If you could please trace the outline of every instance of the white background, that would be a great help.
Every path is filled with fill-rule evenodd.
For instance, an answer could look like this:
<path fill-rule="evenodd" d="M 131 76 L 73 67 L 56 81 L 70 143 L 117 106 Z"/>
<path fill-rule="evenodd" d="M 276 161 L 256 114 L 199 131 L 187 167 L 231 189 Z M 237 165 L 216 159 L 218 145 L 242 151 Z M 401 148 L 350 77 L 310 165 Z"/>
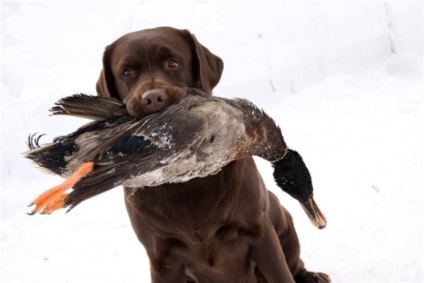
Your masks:
<path fill-rule="evenodd" d="M 423 101 L 422 57 L 423 45 L 423 1 L 288 2 L 282 1 L 142 0 L 113 2 L 103 1 L 39 1 L 1 1 L 1 102 L 2 106 L 1 145 L 1 243 L 0 282 L 149 282 L 148 261 L 130 226 L 124 207 L 122 189 L 118 188 L 83 203 L 68 214 L 61 211 L 49 216 L 27 216 L 27 204 L 41 192 L 61 181 L 59 177 L 46 174 L 20 155 L 26 150 L 26 139 L 29 133 L 39 132 L 49 134 L 42 141 L 47 142 L 56 136 L 69 133 L 87 121 L 68 117 L 50 117 L 47 110 L 59 98 L 76 93 L 95 94 L 95 84 L 102 66 L 101 60 L 104 47 L 126 32 L 163 25 L 189 29 L 199 41 L 224 60 L 225 67 L 222 79 L 214 94 L 219 96 L 248 98 L 266 110 L 279 124 L 290 147 L 301 152 L 312 174 L 317 202 L 328 219 L 328 227 L 319 231 L 311 225 L 298 203 L 279 190 L 273 182 L 270 165 L 258 159 L 258 164 L 269 189 L 277 193 L 283 203 L 293 215 L 302 246 L 302 256 L 308 269 L 327 272 L 336 282 L 424 282 L 423 267 Z"/>

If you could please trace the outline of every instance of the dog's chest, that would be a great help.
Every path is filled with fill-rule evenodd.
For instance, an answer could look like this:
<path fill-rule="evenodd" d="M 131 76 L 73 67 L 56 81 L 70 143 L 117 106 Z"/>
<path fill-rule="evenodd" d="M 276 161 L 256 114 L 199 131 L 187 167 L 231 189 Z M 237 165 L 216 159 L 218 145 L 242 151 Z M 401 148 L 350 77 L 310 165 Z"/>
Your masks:
<path fill-rule="evenodd" d="M 157 251 L 164 247 L 167 247 L 165 252 L 160 256 L 164 258 L 167 257 L 172 258 L 180 262 L 185 263 L 185 266 L 191 267 L 194 273 L 199 272 L 203 273 L 208 272 L 215 272 L 218 270 L 223 270 L 234 262 L 246 261 L 249 253 L 249 248 L 252 242 L 250 238 L 243 232 L 239 233 L 242 229 L 237 225 L 228 224 L 222 226 L 217 229 L 209 229 L 201 231 L 193 231 L 180 237 L 160 237 L 161 241 L 155 241 Z M 231 254 L 227 253 L 231 250 Z"/>

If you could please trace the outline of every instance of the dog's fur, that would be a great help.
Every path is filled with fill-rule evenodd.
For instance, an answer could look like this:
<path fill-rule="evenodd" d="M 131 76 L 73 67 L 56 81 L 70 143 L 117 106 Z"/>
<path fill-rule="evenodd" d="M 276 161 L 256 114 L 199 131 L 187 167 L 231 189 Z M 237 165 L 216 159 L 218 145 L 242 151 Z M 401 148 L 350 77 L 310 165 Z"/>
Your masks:
<path fill-rule="evenodd" d="M 328 276 L 322 273 L 307 272 L 300 257 L 300 247 L 291 217 L 273 194 L 266 189 L 252 157 L 232 162 L 215 175 L 178 184 L 171 184 L 134 190 L 125 187 L 125 201 L 134 231 L 149 255 L 152 282 L 285 282 L 330 282 Z M 107 47 L 103 59 L 103 68 L 97 84 L 98 95 L 117 98 L 124 101 L 128 110 L 133 116 L 142 117 L 160 110 L 178 101 L 186 95 L 188 88 L 198 88 L 210 95 L 220 79 L 223 69 L 223 61 L 200 44 L 190 32 L 167 27 L 162 27 L 126 34 Z"/>

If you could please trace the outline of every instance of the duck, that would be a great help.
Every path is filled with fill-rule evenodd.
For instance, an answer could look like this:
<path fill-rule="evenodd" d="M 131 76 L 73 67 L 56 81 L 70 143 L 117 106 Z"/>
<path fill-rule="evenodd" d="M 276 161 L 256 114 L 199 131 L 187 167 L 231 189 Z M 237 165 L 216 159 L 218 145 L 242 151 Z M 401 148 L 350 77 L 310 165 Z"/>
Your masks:
<path fill-rule="evenodd" d="M 50 143 L 40 145 L 40 138 L 44 135 L 32 134 L 28 137 L 28 150 L 24 155 L 41 167 L 64 178 L 64 182 L 47 190 L 30 203 L 29 207 L 35 206 L 29 214 L 49 214 L 64 207 L 68 212 L 83 201 L 121 185 L 132 188 L 154 187 L 166 183 L 178 183 L 215 174 L 232 161 L 252 156 L 258 156 L 270 162 L 274 169 L 273 175 L 277 186 L 299 202 L 313 224 L 322 230 L 326 225 L 326 219 L 313 198 L 313 187 L 310 173 L 300 154 L 287 146 L 281 131 L 273 119 L 262 110 L 246 99 L 236 98 L 232 99 L 206 95 L 200 91 L 192 91 L 191 94 L 163 110 L 140 119 L 132 116 L 127 111 L 124 103 L 115 99 L 82 94 L 77 94 L 62 98 L 50 109 L 52 115 L 67 115 L 86 118 L 93 120 L 67 135 L 57 137 Z"/>

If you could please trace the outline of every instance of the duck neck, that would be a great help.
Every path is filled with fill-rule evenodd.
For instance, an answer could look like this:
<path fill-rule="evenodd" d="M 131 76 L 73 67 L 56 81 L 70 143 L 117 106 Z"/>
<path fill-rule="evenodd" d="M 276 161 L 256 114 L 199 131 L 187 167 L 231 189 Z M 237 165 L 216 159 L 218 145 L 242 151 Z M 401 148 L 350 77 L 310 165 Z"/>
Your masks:
<path fill-rule="evenodd" d="M 244 115 L 244 123 L 246 126 L 246 130 L 248 146 L 248 155 L 255 155 L 273 163 L 282 159 L 286 154 L 288 149 L 280 129 L 276 124 L 274 120 L 263 111 L 251 103 L 244 101 L 242 109 L 244 113 L 248 113 L 248 115 Z"/>
<path fill-rule="evenodd" d="M 260 157 L 272 163 L 276 162 L 283 159 L 287 152 L 288 148 L 286 144 L 280 129 L 270 117 L 264 113 L 263 118 L 259 121 L 250 129 L 248 131 L 248 136 L 251 137 L 251 148 L 252 154 Z"/>

